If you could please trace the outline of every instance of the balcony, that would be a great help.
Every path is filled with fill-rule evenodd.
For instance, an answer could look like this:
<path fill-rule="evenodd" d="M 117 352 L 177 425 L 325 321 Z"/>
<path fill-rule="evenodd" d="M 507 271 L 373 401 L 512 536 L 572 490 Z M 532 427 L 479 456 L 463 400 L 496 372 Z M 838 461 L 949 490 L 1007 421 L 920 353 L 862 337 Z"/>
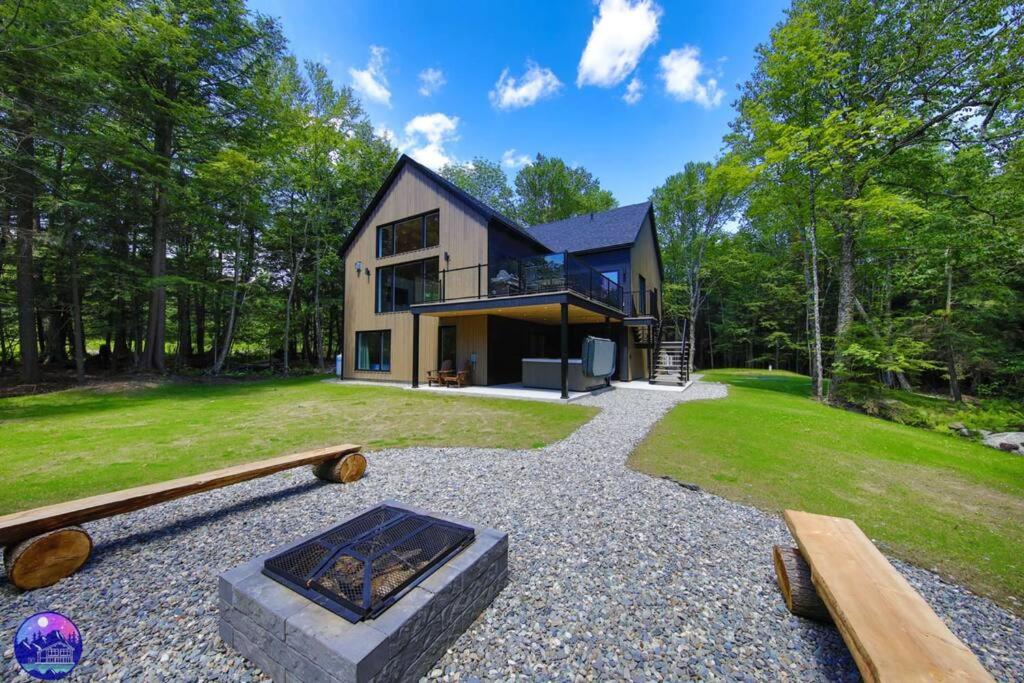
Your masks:
<path fill-rule="evenodd" d="M 570 292 L 619 312 L 624 311 L 625 301 L 621 285 L 611 280 L 579 259 L 567 253 L 503 259 L 496 263 L 441 270 L 439 302 L 468 301 L 528 296 L 560 292 Z"/>

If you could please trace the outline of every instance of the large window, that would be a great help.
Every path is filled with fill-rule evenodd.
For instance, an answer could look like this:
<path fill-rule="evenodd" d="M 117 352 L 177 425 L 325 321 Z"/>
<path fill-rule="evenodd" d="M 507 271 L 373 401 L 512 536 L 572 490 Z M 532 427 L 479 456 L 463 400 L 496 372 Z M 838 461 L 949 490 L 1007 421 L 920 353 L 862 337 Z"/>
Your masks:
<path fill-rule="evenodd" d="M 411 305 L 436 301 L 439 297 L 439 262 L 437 258 L 433 258 L 377 268 L 376 309 L 378 313 L 407 310 Z"/>
<path fill-rule="evenodd" d="M 429 213 L 377 227 L 377 257 L 385 257 L 435 246 L 439 244 L 439 211 L 434 211 Z"/>
<path fill-rule="evenodd" d="M 363 371 L 375 371 L 386 372 L 390 371 L 390 330 L 381 330 L 377 331 L 356 332 L 356 370 Z"/>

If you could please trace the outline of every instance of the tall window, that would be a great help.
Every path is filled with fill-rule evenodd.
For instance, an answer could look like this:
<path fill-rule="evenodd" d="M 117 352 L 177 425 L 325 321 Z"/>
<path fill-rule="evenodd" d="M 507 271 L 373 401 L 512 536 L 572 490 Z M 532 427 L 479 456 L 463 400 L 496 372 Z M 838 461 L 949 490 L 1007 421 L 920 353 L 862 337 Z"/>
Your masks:
<path fill-rule="evenodd" d="M 374 331 L 356 332 L 356 370 L 363 371 L 375 371 L 386 372 L 390 371 L 390 330 L 380 330 Z"/>
<path fill-rule="evenodd" d="M 642 275 L 638 275 L 639 293 L 639 302 L 638 302 L 640 314 L 647 314 L 647 293 L 646 280 Z"/>
<path fill-rule="evenodd" d="M 439 262 L 437 258 L 433 258 L 377 268 L 376 309 L 378 313 L 407 310 L 411 305 L 436 301 L 439 297 Z"/>
<path fill-rule="evenodd" d="M 385 257 L 435 246 L 439 244 L 439 211 L 434 211 L 429 213 L 388 224 L 377 226 L 377 257 Z"/>

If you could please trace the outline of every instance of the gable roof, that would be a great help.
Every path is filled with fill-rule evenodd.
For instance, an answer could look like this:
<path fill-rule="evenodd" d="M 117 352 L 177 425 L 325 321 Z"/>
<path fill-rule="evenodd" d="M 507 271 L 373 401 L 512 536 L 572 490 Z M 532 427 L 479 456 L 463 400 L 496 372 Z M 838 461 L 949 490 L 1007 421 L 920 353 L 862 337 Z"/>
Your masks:
<path fill-rule="evenodd" d="M 601 212 L 586 214 L 526 228 L 532 235 L 554 252 L 576 252 L 600 250 L 632 245 L 636 240 L 645 218 L 652 207 L 650 201 L 632 205 L 620 207 Z"/>
<path fill-rule="evenodd" d="M 483 219 L 489 225 L 494 223 L 535 245 L 543 249 L 547 248 L 545 244 L 515 222 L 437 173 L 403 153 L 389 174 L 358 220 L 342 245 L 341 252 L 344 255 L 363 228 L 366 222 L 383 199 L 387 191 L 405 166 L 411 166 L 450 193 Z"/>

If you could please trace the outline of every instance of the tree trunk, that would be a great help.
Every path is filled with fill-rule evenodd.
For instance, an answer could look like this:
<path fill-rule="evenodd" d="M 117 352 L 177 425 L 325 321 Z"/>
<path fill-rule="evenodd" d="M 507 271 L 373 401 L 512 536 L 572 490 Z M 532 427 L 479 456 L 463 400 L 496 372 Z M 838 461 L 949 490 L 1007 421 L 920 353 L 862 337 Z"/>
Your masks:
<path fill-rule="evenodd" d="M 222 370 L 227 357 L 230 351 L 239 300 L 239 286 L 241 279 L 241 269 L 240 265 L 241 253 L 241 230 L 238 231 L 233 269 L 234 273 L 232 294 L 227 323 L 224 332 L 223 339 L 220 345 L 219 353 L 215 353 L 214 362 L 212 370 L 213 374 L 219 374 Z"/>
<path fill-rule="evenodd" d="M 314 301 L 313 333 L 314 353 L 318 368 L 322 373 L 325 369 L 320 298 L 320 239 L 318 235 L 316 250 Z"/>
<path fill-rule="evenodd" d="M 709 363 L 709 368 L 714 369 L 714 357 L 712 333 L 711 316 L 710 307 L 707 316 L 707 329 L 708 341 Z"/>
<path fill-rule="evenodd" d="M 945 254 L 946 295 L 945 314 L 945 327 L 947 366 L 949 378 L 949 386 L 951 398 L 958 403 L 962 401 L 962 395 L 957 374 L 956 361 L 956 356 L 953 341 L 952 316 L 952 295 L 953 285 L 951 251 L 947 248 Z"/>
<path fill-rule="evenodd" d="M 196 348 L 195 353 L 202 357 L 205 352 L 206 321 L 205 292 L 197 291 L 195 298 Z"/>
<path fill-rule="evenodd" d="M 78 269 L 79 263 L 78 254 L 71 226 L 68 226 L 69 235 L 70 279 L 70 286 L 74 355 L 77 381 L 81 384 L 85 382 L 85 338 L 81 308 L 80 282 Z"/>
<path fill-rule="evenodd" d="M 853 319 L 855 288 L 855 229 L 853 217 L 845 205 L 841 210 L 837 229 L 840 245 L 839 285 L 835 342 L 835 357 L 840 360 L 848 340 L 847 338 Z M 847 202 L 855 197 L 854 183 L 852 178 L 843 178 L 843 197 Z M 830 397 L 834 397 L 840 387 L 842 378 L 833 374 L 830 386 Z"/>
<path fill-rule="evenodd" d="M 7 346 L 6 327 L 3 312 L 3 306 L 0 304 L 0 376 L 4 376 L 6 373 L 8 353 Z"/>
<path fill-rule="evenodd" d="M 304 239 L 303 249 L 295 255 L 293 262 L 292 275 L 286 305 L 286 316 L 284 332 L 283 373 L 287 376 L 290 369 L 291 343 L 291 322 L 294 298 L 299 274 L 299 268 L 305 252 L 305 234 Z"/>
<path fill-rule="evenodd" d="M 176 362 L 177 367 L 185 367 L 193 356 L 191 326 L 191 310 L 188 286 L 181 286 L 177 292 L 178 326 L 178 352 Z"/>
<path fill-rule="evenodd" d="M 63 278 L 54 273 L 54 291 L 51 305 L 53 308 L 46 317 L 46 347 L 44 364 L 62 367 L 67 363 L 68 358 L 65 344 L 67 319 L 61 296 L 65 294 Z"/>
<path fill-rule="evenodd" d="M 166 294 L 165 285 L 156 281 L 166 274 L 167 232 L 169 209 L 169 185 L 172 181 L 171 159 L 173 152 L 174 124 L 169 113 L 160 111 L 155 120 L 155 138 L 154 149 L 164 166 L 156 177 L 154 192 L 152 226 L 152 252 L 150 275 L 153 280 L 150 301 L 146 340 L 141 361 L 142 369 L 154 369 L 160 372 L 165 372 Z M 176 84 L 173 78 L 167 78 L 163 94 L 172 102 L 176 96 Z"/>
<path fill-rule="evenodd" d="M 694 371 L 694 361 L 696 353 L 695 343 L 699 309 L 701 305 L 701 284 L 699 278 L 694 277 L 692 283 L 690 297 L 690 309 L 692 317 L 688 326 L 688 339 L 687 341 L 689 350 L 688 357 L 688 375 L 692 375 Z"/>
<path fill-rule="evenodd" d="M 816 196 L 813 173 L 809 194 L 809 212 L 810 224 L 807 232 L 810 260 L 811 290 L 812 327 L 813 333 L 813 359 L 811 363 L 813 370 L 813 382 L 815 389 L 815 396 L 820 400 L 824 395 L 823 382 L 822 348 L 820 310 L 821 312 L 820 297 L 817 236 Z"/>
<path fill-rule="evenodd" d="M 37 345 L 36 316 L 34 296 L 34 274 L 33 253 L 36 217 L 35 212 L 35 200 L 37 191 L 35 174 L 35 149 L 31 114 L 12 117 L 11 128 L 17 142 L 16 156 L 18 161 L 10 172 L 15 198 L 17 237 L 16 297 L 17 301 L 19 330 L 19 344 L 21 360 L 21 380 L 26 383 L 38 382 L 40 378 Z M 21 95 L 26 98 L 25 107 L 32 108 L 32 95 L 25 90 Z"/>

